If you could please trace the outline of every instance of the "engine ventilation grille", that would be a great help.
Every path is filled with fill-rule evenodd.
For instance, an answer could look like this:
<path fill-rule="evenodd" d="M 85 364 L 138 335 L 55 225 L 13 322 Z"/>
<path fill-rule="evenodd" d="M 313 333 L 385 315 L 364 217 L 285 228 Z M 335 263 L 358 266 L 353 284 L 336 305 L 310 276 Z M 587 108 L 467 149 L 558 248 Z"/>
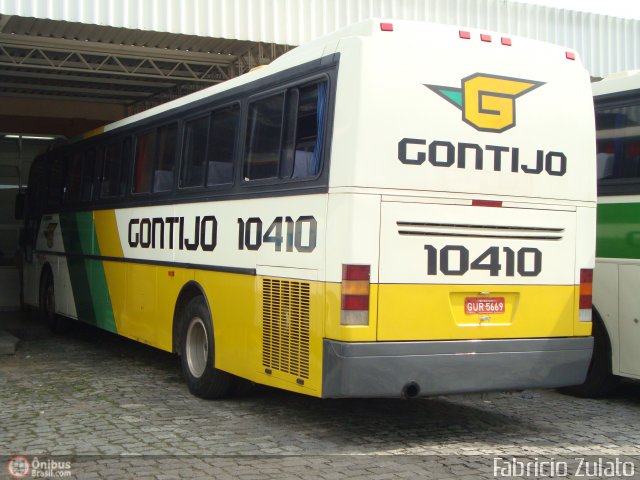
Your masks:
<path fill-rule="evenodd" d="M 264 367 L 278 371 L 291 374 L 304 379 L 309 379 L 309 336 L 310 314 L 310 287 L 309 283 L 272 279 L 263 279 L 263 298 L 262 363 Z"/>

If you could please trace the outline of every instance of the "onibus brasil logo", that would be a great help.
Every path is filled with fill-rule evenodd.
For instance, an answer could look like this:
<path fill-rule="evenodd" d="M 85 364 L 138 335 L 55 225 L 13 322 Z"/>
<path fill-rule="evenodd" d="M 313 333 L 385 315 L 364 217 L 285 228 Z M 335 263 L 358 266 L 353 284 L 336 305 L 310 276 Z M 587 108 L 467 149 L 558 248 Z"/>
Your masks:
<path fill-rule="evenodd" d="M 494 132 L 498 133 L 506 131 L 516 125 L 515 99 L 531 91 L 544 84 L 544 82 L 507 77 L 482 73 L 476 73 L 462 79 L 460 88 L 432 85 L 424 85 L 461 110 L 463 121 L 480 131 Z"/>

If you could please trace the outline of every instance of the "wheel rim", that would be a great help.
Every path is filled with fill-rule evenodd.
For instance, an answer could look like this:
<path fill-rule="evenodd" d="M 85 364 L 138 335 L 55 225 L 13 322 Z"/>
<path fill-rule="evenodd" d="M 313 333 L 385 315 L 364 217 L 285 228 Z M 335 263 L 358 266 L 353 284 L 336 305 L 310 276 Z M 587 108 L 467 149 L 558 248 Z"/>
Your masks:
<path fill-rule="evenodd" d="M 191 321 L 187 333 L 185 354 L 190 373 L 197 378 L 201 377 L 205 370 L 208 358 L 208 340 L 206 328 L 203 321 L 200 317 L 194 317 Z"/>

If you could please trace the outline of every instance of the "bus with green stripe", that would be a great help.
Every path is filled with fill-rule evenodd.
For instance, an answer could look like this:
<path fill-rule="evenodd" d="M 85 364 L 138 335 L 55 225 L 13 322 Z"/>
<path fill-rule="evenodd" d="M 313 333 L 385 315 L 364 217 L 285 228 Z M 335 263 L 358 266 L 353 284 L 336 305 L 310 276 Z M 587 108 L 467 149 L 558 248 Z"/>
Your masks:
<path fill-rule="evenodd" d="M 594 354 L 587 379 L 583 385 L 569 390 L 584 396 L 602 396 L 609 392 L 621 377 L 640 379 L 640 71 L 613 74 L 593 84 L 596 121 L 598 194 L 596 256 L 596 263 L 593 285 L 593 302 L 594 310 L 593 333 L 595 339 Z"/>
<path fill-rule="evenodd" d="M 590 288 L 595 258 L 596 195 L 593 108 L 589 77 L 576 52 L 559 46 L 492 32 L 417 22 L 368 20 L 289 51 L 267 66 L 111 124 L 92 135 L 50 151 L 34 161 L 30 174 L 24 231 L 26 304 L 38 307 L 56 330 L 77 319 L 180 356 L 189 391 L 201 397 L 220 397 L 251 382 L 318 397 L 406 397 L 566 386 L 583 383 L 592 355 Z"/>

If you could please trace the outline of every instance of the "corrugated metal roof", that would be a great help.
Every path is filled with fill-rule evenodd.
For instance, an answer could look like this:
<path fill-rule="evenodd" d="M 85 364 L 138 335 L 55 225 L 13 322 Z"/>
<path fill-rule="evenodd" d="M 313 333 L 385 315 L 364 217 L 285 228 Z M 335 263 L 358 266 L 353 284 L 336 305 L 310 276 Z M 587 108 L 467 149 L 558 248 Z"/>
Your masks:
<path fill-rule="evenodd" d="M 216 38 L 165 32 L 138 30 L 102 25 L 92 25 L 69 21 L 5 15 L 0 18 L 0 96 L 83 100 L 127 105 L 130 111 L 138 111 L 239 75 L 258 65 L 268 63 L 291 47 L 260 44 L 245 40 Z"/>
<path fill-rule="evenodd" d="M 133 30 L 128 28 L 99 25 L 91 25 L 75 22 L 16 16 L 11 16 L 0 29 L 2 33 L 40 37 L 75 40 L 79 41 L 98 42 L 106 44 L 132 46 L 207 53 L 214 53 L 232 55 L 243 55 L 252 46 L 253 42 L 234 39 L 216 38 L 176 33 L 140 30 Z"/>
<path fill-rule="evenodd" d="M 640 21 L 501 0 L 143 0 L 0 0 L 0 14 L 77 22 L 87 25 L 75 30 L 54 32 L 65 39 L 72 35 L 97 41 L 197 50 L 206 48 L 197 37 L 208 37 L 292 45 L 298 45 L 358 21 L 374 17 L 428 21 L 495 30 L 565 45 L 578 51 L 592 74 L 601 76 L 614 71 L 640 68 Z M 94 30 L 90 24 L 127 29 L 120 32 Z M 219 50 L 234 48 L 232 44 L 220 44 Z M 159 32 L 178 34 L 183 38 L 165 35 Z"/>

